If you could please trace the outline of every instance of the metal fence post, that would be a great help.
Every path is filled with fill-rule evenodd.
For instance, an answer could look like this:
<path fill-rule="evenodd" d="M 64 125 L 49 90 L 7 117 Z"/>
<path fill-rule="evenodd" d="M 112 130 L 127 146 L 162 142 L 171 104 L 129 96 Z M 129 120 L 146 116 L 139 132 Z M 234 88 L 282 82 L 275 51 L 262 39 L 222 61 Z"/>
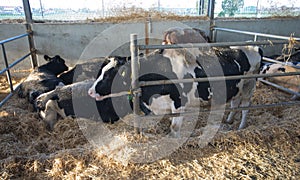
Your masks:
<path fill-rule="evenodd" d="M 131 34 L 130 37 L 130 45 L 131 57 L 131 61 L 132 77 L 131 84 L 133 96 L 133 107 L 134 121 L 134 125 L 136 133 L 139 133 L 140 131 L 140 121 L 138 116 L 139 116 L 140 109 L 139 104 L 139 83 L 138 79 L 139 75 L 138 55 L 137 40 L 137 34 Z"/>
<path fill-rule="evenodd" d="M 215 25 L 214 15 L 215 5 L 215 0 L 209 0 L 208 3 L 208 9 L 207 16 L 209 17 L 210 21 L 210 28 L 209 35 L 210 39 L 213 39 L 213 28 Z"/>
<path fill-rule="evenodd" d="M 3 56 L 6 69 L 7 68 L 6 72 L 7 78 L 9 85 L 11 93 L 12 92 L 14 91 L 13 87 L 13 83 L 12 83 L 10 71 L 8 62 L 6 52 L 4 45 L 5 44 L 1 44 L 2 48 Z"/>
<path fill-rule="evenodd" d="M 32 27 L 33 20 L 32 19 L 32 15 L 30 7 L 29 0 L 23 0 L 24 14 L 25 12 L 26 20 L 26 27 L 27 31 L 29 34 L 28 38 L 29 42 L 29 46 L 31 54 L 31 63 L 33 68 L 38 66 L 37 58 L 36 53 L 36 51 L 34 43 Z"/>
<path fill-rule="evenodd" d="M 211 42 L 216 42 L 217 36 L 217 29 L 213 28 L 211 28 L 212 33 L 211 34 Z"/>

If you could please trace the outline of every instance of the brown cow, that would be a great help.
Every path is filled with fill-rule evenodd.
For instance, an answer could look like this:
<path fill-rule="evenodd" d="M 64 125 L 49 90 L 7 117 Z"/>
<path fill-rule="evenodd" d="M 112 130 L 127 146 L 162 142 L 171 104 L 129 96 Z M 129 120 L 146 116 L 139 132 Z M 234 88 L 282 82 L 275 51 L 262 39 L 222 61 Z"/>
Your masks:
<path fill-rule="evenodd" d="M 300 92 L 300 75 L 296 75 L 294 76 L 288 76 L 272 77 L 268 77 L 267 80 L 294 91 L 296 92 Z M 261 74 L 282 73 L 293 72 L 300 72 L 300 69 L 297 69 L 290 66 L 278 64 L 268 64 L 263 67 L 261 71 Z M 295 95 L 291 98 L 294 100 L 299 98 L 299 97 Z"/>
<path fill-rule="evenodd" d="M 177 27 L 175 28 L 171 28 L 164 32 L 163 39 L 163 43 L 161 44 L 175 44 L 194 43 L 206 43 L 211 41 L 204 31 L 196 28 L 181 28 Z"/>

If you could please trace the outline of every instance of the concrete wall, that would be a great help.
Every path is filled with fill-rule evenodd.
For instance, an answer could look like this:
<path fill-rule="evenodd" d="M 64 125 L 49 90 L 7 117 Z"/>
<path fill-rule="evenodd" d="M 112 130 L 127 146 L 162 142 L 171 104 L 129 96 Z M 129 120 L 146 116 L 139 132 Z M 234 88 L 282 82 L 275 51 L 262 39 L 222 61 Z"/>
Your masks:
<path fill-rule="evenodd" d="M 105 56 L 112 54 L 125 55 L 129 55 L 129 38 L 131 33 L 136 33 L 141 40 L 139 42 L 145 44 L 145 36 L 150 38 L 149 44 L 155 44 L 160 43 L 163 31 L 171 27 L 177 26 L 182 27 L 196 27 L 204 30 L 209 34 L 210 21 L 200 21 L 162 21 L 147 23 L 149 22 L 140 22 L 116 24 L 110 23 L 89 23 L 85 24 L 75 23 L 39 23 L 33 25 L 34 37 L 36 47 L 39 55 L 47 54 L 52 55 L 58 54 L 65 58 L 71 66 L 79 61 L 83 61 L 94 57 Z M 215 21 L 216 26 L 256 32 L 266 33 L 289 36 L 294 32 L 296 37 L 300 37 L 300 19 L 292 18 L 285 18 L 283 19 L 274 19 L 220 20 Z M 28 46 L 27 37 L 7 45 L 9 59 L 17 58 L 28 52 Z M 0 40 L 20 34 L 25 32 L 25 24 L 0 24 Z M 217 41 L 236 41 L 253 40 L 252 36 L 233 34 L 232 33 L 218 32 Z M 264 48 L 268 54 L 280 53 L 279 47 Z M 39 56 L 39 63 L 43 63 L 41 56 Z"/>
<path fill-rule="evenodd" d="M 48 54 L 52 55 L 59 54 L 64 57 L 73 61 L 76 60 L 84 60 L 100 56 L 117 55 L 130 56 L 129 46 L 130 34 L 135 33 L 137 34 L 141 44 L 145 44 L 145 39 L 146 37 L 150 38 L 150 43 L 155 44 L 161 43 L 162 34 L 167 29 L 171 27 L 199 27 L 206 30 L 208 34 L 209 26 L 209 22 L 185 22 L 169 21 L 167 22 L 154 22 L 150 23 L 146 22 L 124 23 L 119 24 L 103 23 L 79 24 L 34 24 L 33 28 L 35 32 L 35 42 L 40 54 Z"/>

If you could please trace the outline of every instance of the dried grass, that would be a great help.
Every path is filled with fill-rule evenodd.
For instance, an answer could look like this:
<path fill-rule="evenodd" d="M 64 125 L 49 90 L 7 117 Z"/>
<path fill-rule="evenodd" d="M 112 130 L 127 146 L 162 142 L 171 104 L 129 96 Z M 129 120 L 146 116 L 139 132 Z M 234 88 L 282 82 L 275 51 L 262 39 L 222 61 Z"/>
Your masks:
<path fill-rule="evenodd" d="M 47 131 L 37 114 L 33 112 L 26 100 L 14 96 L 1 108 L 0 115 L 0 178 L 5 179 L 91 179 L 95 178 L 104 179 L 194 179 L 202 178 L 207 179 L 300 179 L 300 109 L 296 107 L 286 107 L 251 110 L 249 114 L 249 122 L 247 128 L 239 131 L 235 130 L 240 122 L 235 122 L 232 126 L 224 125 L 209 144 L 204 147 L 199 146 L 199 136 L 201 132 L 201 127 L 205 126 L 205 114 L 200 117 L 196 125 L 195 132 L 179 149 L 159 160 L 149 163 L 136 163 L 130 162 L 123 164 L 115 160 L 112 154 L 106 155 L 98 149 L 93 147 L 86 139 L 78 123 L 84 123 L 93 127 L 100 123 L 83 119 L 77 119 L 67 118 L 59 121 L 52 132 Z M 169 121 L 163 120 L 158 122 L 157 126 L 146 131 L 153 136 L 141 136 L 134 134 L 133 128 L 123 121 L 104 126 L 112 131 L 125 141 L 129 143 L 154 141 L 168 133 Z M 290 96 L 270 87 L 259 85 L 253 98 L 253 104 L 274 103 L 288 100 Z"/>
<path fill-rule="evenodd" d="M 152 21 L 177 20 L 177 21 L 186 20 L 209 20 L 209 18 L 205 16 L 187 16 L 189 15 L 183 16 L 177 15 L 173 13 L 169 12 L 153 10 L 148 11 L 141 8 L 130 8 L 126 9 L 119 9 L 111 10 L 113 14 L 109 17 L 102 18 L 88 19 L 88 21 L 97 22 L 109 22 L 113 23 L 130 22 L 142 22 L 148 20 L 150 17 Z"/>
<path fill-rule="evenodd" d="M 140 8 L 136 8 L 132 7 L 134 8 L 129 8 L 119 9 L 121 8 L 114 9 L 110 9 L 110 12 L 108 17 L 96 17 L 92 19 L 88 18 L 84 21 L 80 20 L 76 21 L 54 20 L 36 20 L 35 23 L 42 23 L 46 22 L 48 23 L 69 22 L 77 22 L 75 23 L 82 22 L 84 23 L 97 22 L 122 23 L 127 22 L 142 22 L 146 21 L 150 16 L 152 21 L 176 20 L 178 21 L 183 20 L 208 20 L 210 19 L 206 16 L 192 16 L 184 15 L 186 16 L 178 15 L 177 15 L 171 12 L 163 11 L 151 10 L 147 10 Z M 0 20 L 0 23 L 6 23 L 4 24 L 15 23 L 23 23 L 26 21 L 23 19 L 2 19 L 4 20 Z"/>

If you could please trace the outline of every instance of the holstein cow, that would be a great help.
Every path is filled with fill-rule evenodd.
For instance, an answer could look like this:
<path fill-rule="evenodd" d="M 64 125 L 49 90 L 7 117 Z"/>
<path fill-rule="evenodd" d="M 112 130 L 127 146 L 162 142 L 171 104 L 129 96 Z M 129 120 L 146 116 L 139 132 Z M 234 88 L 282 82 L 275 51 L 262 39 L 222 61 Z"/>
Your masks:
<path fill-rule="evenodd" d="M 269 81 L 277 84 L 286 88 L 288 88 L 294 91 L 295 92 L 299 92 L 300 94 L 300 75 L 296 75 L 294 76 L 287 76 L 271 77 L 265 78 Z M 278 64 L 268 64 L 262 67 L 260 74 L 265 74 L 280 73 L 295 72 L 300 72 L 300 69 L 297 69 L 290 66 Z M 295 95 L 290 99 L 294 100 L 300 98 Z"/>
<path fill-rule="evenodd" d="M 18 93 L 19 97 L 24 98 L 28 98 L 30 103 L 33 103 L 34 99 L 39 95 L 45 92 L 55 89 L 55 87 L 61 84 L 62 86 L 62 80 L 57 77 L 59 74 L 67 70 L 68 70 L 68 68 L 66 64 L 64 59 L 57 55 L 53 57 L 48 57 L 50 56 L 46 55 L 45 54 L 44 59 L 49 62 L 36 68 L 31 72 L 27 78 L 21 85 L 18 91 Z"/>
<path fill-rule="evenodd" d="M 202 51 L 198 49 L 181 50 L 167 49 L 161 53 L 155 52 L 143 58 L 140 58 L 140 74 L 139 81 L 146 81 L 172 79 L 197 78 L 201 77 L 225 75 L 240 75 L 258 73 L 260 65 L 262 54 L 261 50 L 257 47 L 248 46 L 250 47 L 236 47 L 215 49 L 211 49 L 207 51 Z M 177 113 L 184 112 L 185 106 L 191 104 L 195 99 L 210 100 L 214 100 L 217 104 L 226 103 L 226 101 L 231 100 L 231 107 L 248 106 L 255 87 L 256 79 L 231 80 L 224 82 L 224 86 L 217 87 L 216 83 L 210 82 L 203 82 L 177 85 L 172 84 L 149 86 L 141 87 L 141 95 L 140 100 L 155 114 L 161 113 L 159 111 L 155 112 L 151 107 L 152 104 L 168 104 L 173 113 Z M 131 79 L 131 68 L 130 63 L 111 58 L 100 74 L 98 78 L 93 85 L 88 91 L 89 95 L 99 101 L 103 100 L 107 97 L 116 96 L 130 91 Z M 173 117 L 171 125 L 171 136 L 177 137 L 180 136 L 180 130 L 183 117 Z M 243 110 L 241 122 L 239 128 L 244 128 L 246 124 L 246 117 L 248 110 Z M 232 123 L 235 113 L 231 112 L 228 117 L 227 122 Z"/>
<path fill-rule="evenodd" d="M 100 69 L 102 64 L 105 59 L 104 57 L 98 57 L 100 58 L 96 58 L 88 60 L 88 62 L 79 63 L 77 64 L 72 68 L 68 71 L 63 73 L 58 76 L 63 82 L 66 85 L 72 84 L 74 82 L 78 82 L 90 79 L 95 79 L 99 70 Z"/>
<path fill-rule="evenodd" d="M 174 27 L 176 28 L 171 28 L 164 32 L 163 39 L 163 43 L 161 44 L 175 44 L 194 43 L 207 43 L 211 41 L 204 31 L 196 28 L 184 28 Z"/>
<path fill-rule="evenodd" d="M 95 102 L 95 100 L 89 97 L 86 92 L 91 85 L 93 84 L 93 80 L 87 80 L 85 81 L 77 82 L 69 85 L 58 87 L 55 89 L 46 93 L 44 93 L 37 97 L 34 104 L 36 109 L 38 110 L 40 116 L 46 124 L 46 126 L 49 130 L 53 130 L 54 125 L 58 120 L 58 115 L 63 118 L 68 116 L 72 116 L 91 119 L 96 120 L 101 120 L 104 122 L 109 122 L 113 123 L 119 119 L 115 112 L 113 107 L 111 104 L 111 100 L 107 99 L 103 101 Z M 96 107 L 99 107 L 99 112 L 98 110 Z"/>
<path fill-rule="evenodd" d="M 88 78 L 90 79 L 78 82 L 63 86 L 59 86 L 53 90 L 42 94 L 37 97 L 34 104 L 36 109 L 38 110 L 40 116 L 46 124 L 46 127 L 51 130 L 52 130 L 55 124 L 58 120 L 58 115 L 63 118 L 70 116 L 85 118 L 93 120 L 113 123 L 126 115 L 131 112 L 132 100 L 125 96 L 116 98 L 107 98 L 102 101 L 96 101 L 92 98 L 86 93 L 93 84 L 94 80 L 91 76 L 95 76 L 92 71 L 96 66 L 101 73 L 101 69 L 105 66 L 109 60 L 104 61 L 104 57 L 91 62 L 89 62 L 76 65 L 76 71 L 72 71 L 68 75 L 75 74 L 74 80 L 76 80 L 76 77 L 80 79 L 84 78 Z M 147 114 L 151 112 L 145 107 L 146 106 L 141 105 L 141 109 Z M 113 57 L 120 60 L 126 61 L 129 59 L 126 57 Z M 77 73 L 78 67 L 84 71 L 82 71 Z M 113 101 L 118 106 L 113 106 Z M 80 77 L 76 75 L 80 73 Z M 73 80 L 73 77 L 70 79 Z"/>

